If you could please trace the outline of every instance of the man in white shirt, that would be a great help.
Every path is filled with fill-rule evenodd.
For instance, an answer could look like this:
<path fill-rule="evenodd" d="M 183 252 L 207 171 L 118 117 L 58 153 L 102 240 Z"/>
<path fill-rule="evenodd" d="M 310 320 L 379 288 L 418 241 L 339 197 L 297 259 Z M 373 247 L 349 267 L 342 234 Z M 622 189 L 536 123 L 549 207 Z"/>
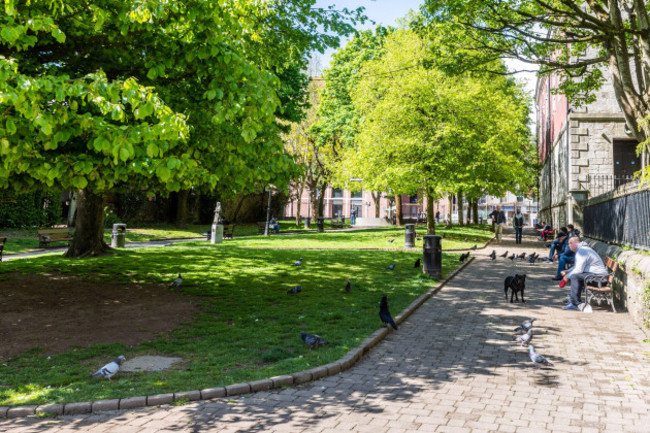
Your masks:
<path fill-rule="evenodd" d="M 599 255 L 585 242 L 581 242 L 579 235 L 568 239 L 570 251 L 575 252 L 575 263 L 573 267 L 567 270 L 561 272 L 563 278 L 560 282 L 560 287 L 564 287 L 565 284 L 570 281 L 571 285 L 571 290 L 569 303 L 563 308 L 569 310 L 578 310 L 577 306 L 583 290 L 585 277 L 591 275 L 604 276 L 608 275 L 607 269 Z"/>

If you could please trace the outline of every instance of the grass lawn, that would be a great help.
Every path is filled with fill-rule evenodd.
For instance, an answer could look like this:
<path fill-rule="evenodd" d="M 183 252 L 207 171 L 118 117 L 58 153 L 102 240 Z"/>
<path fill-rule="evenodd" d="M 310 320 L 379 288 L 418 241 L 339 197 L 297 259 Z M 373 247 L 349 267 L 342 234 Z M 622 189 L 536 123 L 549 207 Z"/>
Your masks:
<path fill-rule="evenodd" d="M 364 229 L 352 231 L 335 231 L 320 233 L 312 233 L 281 235 L 259 236 L 240 238 L 235 235 L 234 239 L 224 241 L 224 246 L 240 246 L 270 248 L 404 248 L 404 228 L 387 227 L 383 228 Z M 493 237 L 488 225 L 459 227 L 455 226 L 448 228 L 441 226 L 437 226 L 436 234 L 444 237 L 442 241 L 442 250 L 459 249 L 466 249 L 476 244 L 480 247 Z M 416 247 L 422 247 L 422 236 L 426 234 L 426 228 L 418 226 L 415 230 L 421 239 L 416 241 Z M 388 241 L 393 238 L 393 243 Z"/>
<path fill-rule="evenodd" d="M 236 248 L 237 240 L 217 246 L 199 241 L 183 246 L 121 250 L 104 257 L 74 260 L 51 256 L 10 261 L 0 266 L 0 279 L 8 280 L 13 272 L 35 274 L 77 276 L 99 282 L 146 283 L 158 284 L 162 292 L 179 271 L 183 273 L 182 295 L 201 307 L 193 320 L 174 330 L 132 347 L 116 343 L 74 347 L 62 353 L 48 353 L 38 348 L 2 361 L 0 365 L 0 405 L 43 404 L 118 398 L 221 386 L 294 372 L 335 361 L 382 325 L 378 317 L 378 304 L 382 293 L 388 293 L 391 312 L 396 315 L 418 296 L 432 287 L 436 282 L 412 267 L 420 253 L 416 251 L 369 251 L 347 250 L 305 251 Z M 105 380 L 89 380 L 88 375 L 121 353 L 128 359 L 138 355 L 165 355 L 182 357 L 184 361 L 179 367 L 159 373 L 118 374 L 112 383 Z M 300 330 L 318 334 L 333 344 L 310 351 L 299 337 Z M 458 254 L 443 254 L 443 274 L 447 275 L 458 266 Z M 290 296 L 285 292 L 295 285 L 302 285 L 302 293 Z M 351 278 L 352 290 L 349 295 L 343 290 L 347 278 Z M 291 266 L 300 256 L 305 260 L 302 267 Z M 393 272 L 384 268 L 391 263 L 398 264 Z M 318 240 L 322 235 L 308 235 Z M 328 233 L 337 238 L 339 233 Z"/>

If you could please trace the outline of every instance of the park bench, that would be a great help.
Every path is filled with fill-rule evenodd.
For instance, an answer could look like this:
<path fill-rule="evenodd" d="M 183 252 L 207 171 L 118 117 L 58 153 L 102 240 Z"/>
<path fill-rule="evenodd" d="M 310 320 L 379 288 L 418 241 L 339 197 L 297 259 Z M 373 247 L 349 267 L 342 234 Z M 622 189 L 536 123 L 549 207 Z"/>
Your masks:
<path fill-rule="evenodd" d="M 338 219 L 331 219 L 331 228 L 343 228 L 344 224 L 344 219 L 340 218 L 336 218 Z"/>
<path fill-rule="evenodd" d="M 234 224 L 226 224 L 228 225 L 224 225 L 223 234 L 223 238 L 228 238 L 232 239 L 233 237 L 234 230 L 235 226 Z"/>
<path fill-rule="evenodd" d="M 618 263 L 609 257 L 606 257 L 605 264 L 609 270 L 609 274 L 605 276 L 599 276 L 591 275 L 586 277 L 584 281 L 585 287 L 585 301 L 587 305 L 593 300 L 598 301 L 599 306 L 602 301 L 606 301 L 612 308 L 613 312 L 616 312 L 613 297 L 613 282 L 615 273 L 618 267 Z"/>
<path fill-rule="evenodd" d="M 4 246 L 6 242 L 7 238 L 5 237 L 0 237 L 0 262 L 2 262 L 2 257 Z"/>
<path fill-rule="evenodd" d="M 264 234 L 266 225 L 266 222 L 264 221 L 259 221 L 258 223 L 257 221 L 258 233 L 259 234 Z M 269 224 L 269 228 L 268 232 L 269 234 L 274 233 Z"/>
<path fill-rule="evenodd" d="M 46 229 L 38 230 L 39 247 L 46 247 L 52 242 L 56 242 L 71 241 L 73 238 L 73 233 L 72 229 L 66 228 L 55 228 L 51 229 Z"/>

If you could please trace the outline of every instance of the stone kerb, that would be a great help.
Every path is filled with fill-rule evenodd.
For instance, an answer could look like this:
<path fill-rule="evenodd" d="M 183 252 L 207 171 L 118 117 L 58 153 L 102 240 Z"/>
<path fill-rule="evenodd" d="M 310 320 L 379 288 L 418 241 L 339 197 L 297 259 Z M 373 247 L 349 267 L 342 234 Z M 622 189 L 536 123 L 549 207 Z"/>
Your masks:
<path fill-rule="evenodd" d="M 53 404 L 10 407 L 0 407 L 0 418 L 15 418 L 31 416 L 39 414 L 64 415 L 73 415 L 104 412 L 104 411 L 133 409 L 148 406 L 158 406 L 176 401 L 188 401 L 205 400 L 240 395 L 301 384 L 338 374 L 352 367 L 370 350 L 392 331 L 387 328 L 380 328 L 367 337 L 357 348 L 351 350 L 337 361 L 310 369 L 286 375 L 245 383 L 234 384 L 222 387 L 147 396 L 141 396 L 109 400 L 101 400 L 90 402 L 76 402 L 64 404 Z M 413 313 L 428 299 L 438 292 L 452 279 L 473 261 L 473 256 L 454 271 L 445 279 L 415 300 L 395 317 L 395 323 L 400 324 Z"/>

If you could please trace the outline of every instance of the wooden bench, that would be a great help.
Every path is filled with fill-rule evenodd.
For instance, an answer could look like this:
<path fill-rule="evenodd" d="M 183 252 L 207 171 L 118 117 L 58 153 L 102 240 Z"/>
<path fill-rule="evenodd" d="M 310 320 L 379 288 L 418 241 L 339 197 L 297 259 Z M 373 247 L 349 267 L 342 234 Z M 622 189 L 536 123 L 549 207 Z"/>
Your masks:
<path fill-rule="evenodd" d="M 223 234 L 223 238 L 228 238 L 232 239 L 233 237 L 234 230 L 235 226 L 234 224 L 226 224 L 228 225 L 224 225 Z"/>
<path fill-rule="evenodd" d="M 343 228 L 344 222 L 344 220 L 339 218 L 337 219 L 331 219 L 331 228 Z"/>
<path fill-rule="evenodd" d="M 618 263 L 609 257 L 606 258 L 605 264 L 609 270 L 609 274 L 605 276 L 599 276 L 591 275 L 586 277 L 584 281 L 585 287 L 585 303 L 589 305 L 592 300 L 598 301 L 599 306 L 602 301 L 605 301 L 611 305 L 613 311 L 616 312 L 613 297 L 613 282 L 615 273 L 618 267 Z"/>
<path fill-rule="evenodd" d="M 2 258 L 4 246 L 6 242 L 7 238 L 5 237 L 0 237 L 0 262 L 2 262 Z"/>
<path fill-rule="evenodd" d="M 73 238 L 73 230 L 69 228 L 54 228 L 52 229 L 46 229 L 38 230 L 39 247 L 46 247 L 52 242 L 56 242 L 71 241 Z"/>
<path fill-rule="evenodd" d="M 256 223 L 258 228 L 258 234 L 264 234 L 266 225 L 266 222 L 262 221 Z M 273 232 L 272 231 L 270 227 L 269 228 L 269 233 Z"/>

